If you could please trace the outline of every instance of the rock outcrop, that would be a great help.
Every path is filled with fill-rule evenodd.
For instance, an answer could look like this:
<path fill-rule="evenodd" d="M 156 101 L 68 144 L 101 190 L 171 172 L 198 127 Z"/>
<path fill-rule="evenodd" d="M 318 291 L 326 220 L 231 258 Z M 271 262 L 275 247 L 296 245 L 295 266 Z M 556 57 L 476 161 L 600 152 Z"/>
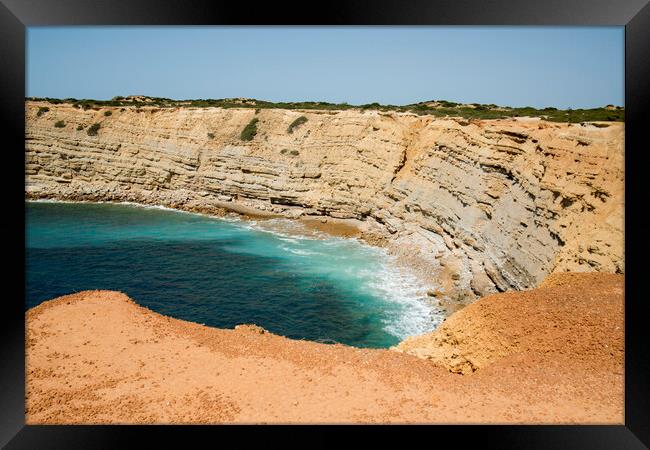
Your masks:
<path fill-rule="evenodd" d="M 446 367 L 452 372 L 466 374 L 488 366 L 504 358 L 516 355 L 537 355 L 545 358 L 568 359 L 574 366 L 591 364 L 594 369 L 621 372 L 624 353 L 624 311 L 623 298 L 624 276 L 616 274 L 574 273 L 551 274 L 537 289 L 496 294 L 485 297 L 451 316 L 434 332 L 408 338 L 392 349 L 429 360 Z"/>
<path fill-rule="evenodd" d="M 26 103 L 26 195 L 31 198 L 128 201 L 159 204 L 190 210 L 216 211 L 222 208 L 282 215 L 293 218 L 322 215 L 361 220 L 366 230 L 383 235 L 391 251 L 407 260 L 424 276 L 438 281 L 445 296 L 471 299 L 491 292 L 535 287 L 549 272 L 588 271 L 624 272 L 623 238 L 624 190 L 624 124 L 565 124 L 533 119 L 466 120 L 374 111 L 329 111 L 229 108 L 107 108 L 82 110 L 66 104 L 48 105 L 49 111 L 38 115 L 39 101 Z M 254 118 L 259 119 L 256 136 L 250 141 L 240 141 L 241 130 Z M 302 115 L 308 120 L 287 133 L 290 123 Z M 86 132 L 93 123 L 101 124 L 95 137 Z M 54 127 L 55 122 L 63 120 L 64 128 Z"/>

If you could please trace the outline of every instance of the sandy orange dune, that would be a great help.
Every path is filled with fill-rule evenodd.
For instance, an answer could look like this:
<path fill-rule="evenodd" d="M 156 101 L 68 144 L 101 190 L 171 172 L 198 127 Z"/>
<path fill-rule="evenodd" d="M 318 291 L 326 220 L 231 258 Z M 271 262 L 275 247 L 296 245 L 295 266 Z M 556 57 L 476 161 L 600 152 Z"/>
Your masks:
<path fill-rule="evenodd" d="M 27 387 L 26 410 L 28 424 L 152 423 L 606 423 L 623 424 L 624 398 L 624 366 L 623 275 L 601 274 L 554 274 L 537 290 L 488 296 L 452 315 L 435 333 L 404 342 L 399 349 L 421 356 L 390 350 L 372 350 L 286 339 L 253 326 L 241 326 L 233 330 L 217 329 L 166 317 L 142 307 L 119 292 L 87 291 L 45 302 L 27 312 Z"/>

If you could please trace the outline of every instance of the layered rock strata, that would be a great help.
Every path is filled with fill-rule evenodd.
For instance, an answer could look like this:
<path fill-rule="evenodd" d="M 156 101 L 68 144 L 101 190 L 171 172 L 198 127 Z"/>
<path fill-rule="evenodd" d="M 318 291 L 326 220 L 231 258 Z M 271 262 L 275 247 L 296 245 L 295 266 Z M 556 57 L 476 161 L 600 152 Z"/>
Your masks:
<path fill-rule="evenodd" d="M 362 230 L 387 242 L 388 248 L 428 278 L 440 284 L 439 297 L 470 299 L 493 292 L 534 287 L 550 272 L 587 271 L 624 272 L 623 235 L 624 191 L 624 124 L 566 124 L 526 118 L 479 121 L 374 111 L 311 111 L 202 108 L 107 108 L 82 110 L 69 105 L 26 102 L 26 193 L 27 197 L 85 200 L 131 201 L 211 212 L 229 209 L 244 213 L 280 215 L 291 218 L 321 216 L 358 221 Z M 260 119 L 252 141 L 241 141 L 240 132 L 254 118 Z M 308 120 L 288 133 L 289 124 L 302 115 Z M 88 135 L 88 127 L 99 122 L 97 136 Z M 40 106 L 48 106 L 50 111 L 38 113 Z M 53 126 L 63 120 L 65 127 Z"/>

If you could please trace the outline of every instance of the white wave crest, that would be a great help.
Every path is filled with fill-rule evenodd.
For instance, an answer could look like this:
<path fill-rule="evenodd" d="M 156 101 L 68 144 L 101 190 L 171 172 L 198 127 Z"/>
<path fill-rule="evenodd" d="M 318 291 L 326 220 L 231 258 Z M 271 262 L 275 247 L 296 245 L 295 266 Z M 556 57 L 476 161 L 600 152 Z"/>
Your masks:
<path fill-rule="evenodd" d="M 444 319 L 444 314 L 430 302 L 426 294 L 427 290 L 433 287 L 422 282 L 408 269 L 397 265 L 394 258 L 387 256 L 380 270 L 376 272 L 370 281 L 366 283 L 367 288 L 371 290 L 377 295 L 382 297 L 389 305 L 393 304 L 394 308 L 387 308 L 386 316 L 384 320 L 384 330 L 402 340 L 408 337 L 425 333 L 435 330 Z"/>

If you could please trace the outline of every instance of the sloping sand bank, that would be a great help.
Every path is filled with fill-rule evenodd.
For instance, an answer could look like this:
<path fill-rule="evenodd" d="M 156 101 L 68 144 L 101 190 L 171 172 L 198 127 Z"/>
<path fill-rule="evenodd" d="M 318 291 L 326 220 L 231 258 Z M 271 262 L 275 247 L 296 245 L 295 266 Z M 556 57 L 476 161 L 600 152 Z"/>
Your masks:
<path fill-rule="evenodd" d="M 286 339 L 253 326 L 241 326 L 233 330 L 215 329 L 166 317 L 139 306 L 123 294 L 107 291 L 87 291 L 45 302 L 27 312 L 27 388 L 26 411 L 28 424 L 133 423 L 599 423 L 623 424 L 624 366 L 623 275 L 602 274 L 564 274 L 551 276 L 538 290 L 487 296 L 450 317 L 436 332 L 401 343 L 398 349 L 421 356 L 390 350 L 371 350 Z"/>

